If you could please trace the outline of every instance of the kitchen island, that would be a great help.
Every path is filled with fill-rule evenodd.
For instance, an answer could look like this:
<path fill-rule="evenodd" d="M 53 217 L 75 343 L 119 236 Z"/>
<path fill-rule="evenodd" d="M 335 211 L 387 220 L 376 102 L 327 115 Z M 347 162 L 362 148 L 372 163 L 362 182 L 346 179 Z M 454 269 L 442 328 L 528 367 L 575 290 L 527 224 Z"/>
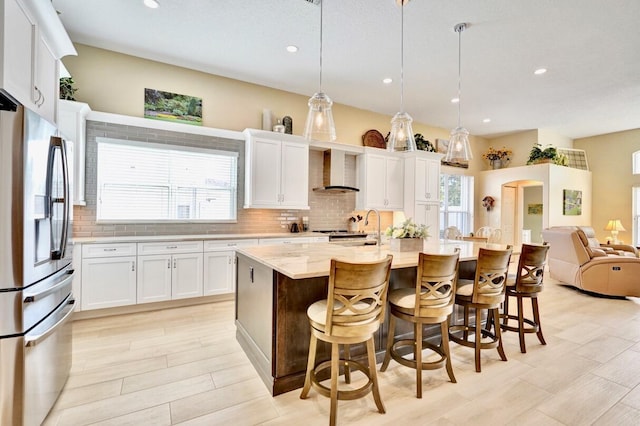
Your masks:
<path fill-rule="evenodd" d="M 334 258 L 351 262 L 366 262 L 382 259 L 389 253 L 393 255 L 390 289 L 415 285 L 418 252 L 401 252 L 391 251 L 389 245 L 345 247 L 335 243 L 310 243 L 281 245 L 245 247 L 238 250 L 236 298 L 236 335 L 238 341 L 272 394 L 276 395 L 302 387 L 306 368 L 310 331 L 306 313 L 307 307 L 316 301 L 327 297 L 330 259 Z M 504 245 L 448 240 L 424 242 L 423 251 L 429 253 L 452 253 L 457 246 L 461 250 L 460 276 L 473 277 L 478 249 L 483 247 L 504 249 Z M 380 360 L 384 353 L 388 326 L 386 320 L 375 336 L 376 351 Z M 330 358 L 330 347 L 319 342 L 317 361 Z M 397 328 L 397 334 L 411 333 L 411 326 L 398 324 L 407 328 Z M 355 346 L 351 353 L 356 357 L 365 353 Z"/>

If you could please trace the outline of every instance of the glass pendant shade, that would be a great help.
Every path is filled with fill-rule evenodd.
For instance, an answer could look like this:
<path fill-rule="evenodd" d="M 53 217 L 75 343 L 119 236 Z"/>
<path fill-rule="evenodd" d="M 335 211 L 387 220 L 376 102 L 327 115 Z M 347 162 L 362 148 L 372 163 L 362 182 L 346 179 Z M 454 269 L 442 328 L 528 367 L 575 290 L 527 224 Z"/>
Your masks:
<path fill-rule="evenodd" d="M 469 133 L 464 127 L 457 127 L 452 131 L 446 154 L 443 160 L 446 162 L 450 162 L 457 163 L 469 161 L 473 158 L 469 142 Z"/>
<path fill-rule="evenodd" d="M 397 112 L 391 121 L 391 129 L 387 146 L 387 151 L 416 151 L 417 148 L 412 127 L 412 118 L 407 112 Z"/>
<path fill-rule="evenodd" d="M 309 110 L 303 135 L 307 139 L 328 142 L 332 142 L 336 140 L 336 131 L 332 113 L 332 101 L 325 93 L 317 92 L 308 101 Z"/>

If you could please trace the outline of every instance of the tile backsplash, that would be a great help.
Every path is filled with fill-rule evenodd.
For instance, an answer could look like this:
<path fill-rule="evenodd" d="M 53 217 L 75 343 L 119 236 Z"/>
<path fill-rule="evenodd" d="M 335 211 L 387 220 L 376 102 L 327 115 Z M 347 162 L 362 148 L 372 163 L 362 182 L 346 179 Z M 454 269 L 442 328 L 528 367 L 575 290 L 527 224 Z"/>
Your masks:
<path fill-rule="evenodd" d="M 308 216 L 310 230 L 329 229 L 346 229 L 348 220 L 355 208 L 355 193 L 333 194 L 315 192 L 311 189 L 323 184 L 323 152 L 310 150 L 309 210 L 242 209 L 244 198 L 244 140 L 236 140 L 100 122 L 89 120 L 87 124 L 86 151 L 86 206 L 74 206 L 74 237 L 94 237 L 208 234 L 241 233 L 257 233 L 288 232 L 289 226 L 294 221 L 301 222 L 303 216 Z M 142 223 L 122 224 L 96 223 L 97 166 L 97 137 L 106 137 L 110 138 L 202 147 L 238 152 L 238 208 L 237 223 Z M 356 186 L 356 165 L 355 156 L 347 155 L 345 163 L 345 184 Z M 390 221 L 390 214 L 382 213 L 383 229 Z M 364 230 L 362 221 L 359 229 Z M 368 230 L 375 229 L 369 226 Z"/>

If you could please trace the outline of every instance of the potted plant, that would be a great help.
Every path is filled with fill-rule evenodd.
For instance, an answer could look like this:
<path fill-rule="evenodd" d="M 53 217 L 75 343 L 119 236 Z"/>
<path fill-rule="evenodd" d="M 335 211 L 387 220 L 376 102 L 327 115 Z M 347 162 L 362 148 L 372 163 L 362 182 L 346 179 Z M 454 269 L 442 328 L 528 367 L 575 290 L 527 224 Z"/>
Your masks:
<path fill-rule="evenodd" d="M 431 152 L 436 152 L 436 150 L 434 146 L 430 141 L 426 140 L 422 134 L 418 133 L 417 132 L 414 136 L 414 137 L 416 144 L 418 150 L 421 150 Z"/>
<path fill-rule="evenodd" d="M 423 248 L 424 240 L 430 236 L 428 232 L 428 226 L 424 225 L 418 225 L 408 218 L 398 227 L 391 226 L 386 229 L 385 235 L 391 237 L 390 243 L 392 251 L 421 251 Z"/>
<path fill-rule="evenodd" d="M 512 151 L 504 147 L 501 149 L 495 149 L 490 146 L 487 152 L 483 153 L 483 158 L 489 160 L 491 165 L 493 169 L 498 169 L 506 166 L 509 161 L 512 154 Z"/>
<path fill-rule="evenodd" d="M 60 91 L 59 98 L 65 100 L 75 101 L 75 93 L 78 89 L 73 87 L 74 81 L 71 77 L 64 77 L 59 79 L 59 87 Z"/>

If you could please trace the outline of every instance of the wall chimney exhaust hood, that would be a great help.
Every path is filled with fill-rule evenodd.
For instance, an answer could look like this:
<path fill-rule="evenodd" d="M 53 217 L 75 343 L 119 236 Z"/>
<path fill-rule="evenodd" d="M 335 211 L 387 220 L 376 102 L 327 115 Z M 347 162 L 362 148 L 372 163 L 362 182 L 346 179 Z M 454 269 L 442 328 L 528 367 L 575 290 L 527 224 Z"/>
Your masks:
<path fill-rule="evenodd" d="M 324 151 L 323 170 L 323 187 L 313 188 L 313 191 L 329 193 L 336 193 L 359 192 L 358 188 L 345 185 L 345 152 L 340 150 L 332 149 Z"/>

